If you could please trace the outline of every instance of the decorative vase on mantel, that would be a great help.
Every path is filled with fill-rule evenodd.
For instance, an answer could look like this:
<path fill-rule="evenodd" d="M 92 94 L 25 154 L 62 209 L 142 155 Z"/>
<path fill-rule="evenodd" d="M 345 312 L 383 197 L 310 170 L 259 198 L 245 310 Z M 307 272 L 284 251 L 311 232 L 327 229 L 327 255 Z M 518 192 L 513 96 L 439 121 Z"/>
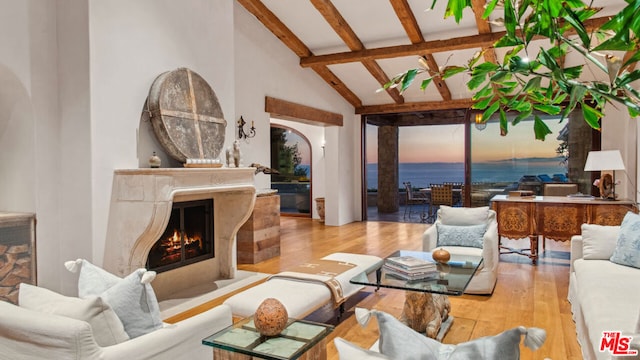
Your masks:
<path fill-rule="evenodd" d="M 159 168 L 161 165 L 161 161 L 160 157 L 158 157 L 155 151 L 154 151 L 152 155 L 149 159 L 148 161 L 149 163 L 149 167 L 152 168 Z"/>

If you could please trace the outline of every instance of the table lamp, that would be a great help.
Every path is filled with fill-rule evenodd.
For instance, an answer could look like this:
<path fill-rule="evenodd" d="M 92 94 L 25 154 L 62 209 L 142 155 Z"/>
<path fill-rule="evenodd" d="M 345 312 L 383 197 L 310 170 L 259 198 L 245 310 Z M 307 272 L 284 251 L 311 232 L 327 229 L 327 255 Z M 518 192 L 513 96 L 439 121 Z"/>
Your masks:
<path fill-rule="evenodd" d="M 613 175 L 612 179 L 607 179 L 606 175 L 601 175 L 599 187 L 603 199 L 616 200 L 615 191 L 615 170 L 624 170 L 625 168 L 621 155 L 619 150 L 607 150 L 605 151 L 590 151 L 587 157 L 584 169 L 584 171 L 612 171 Z"/>

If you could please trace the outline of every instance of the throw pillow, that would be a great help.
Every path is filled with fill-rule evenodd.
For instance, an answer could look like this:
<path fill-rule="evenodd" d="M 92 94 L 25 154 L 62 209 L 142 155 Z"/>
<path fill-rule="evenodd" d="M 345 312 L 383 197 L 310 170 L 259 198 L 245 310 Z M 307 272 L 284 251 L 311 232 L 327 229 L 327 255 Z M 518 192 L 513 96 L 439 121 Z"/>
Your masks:
<path fill-rule="evenodd" d="M 620 230 L 616 246 L 610 260 L 611 261 L 617 264 L 640 268 L 640 216 L 629 211 L 625 216 L 620 226 Z"/>
<path fill-rule="evenodd" d="M 581 231 L 583 242 L 583 258 L 590 260 L 605 260 L 610 259 L 616 246 L 617 240 L 619 234 L 620 226 L 605 226 L 593 224 L 582 224 Z"/>
<path fill-rule="evenodd" d="M 368 360 L 385 359 L 389 359 L 389 358 L 379 353 L 372 351 L 364 349 L 343 339 L 339 337 L 334 338 L 334 343 L 338 352 L 340 360 Z"/>
<path fill-rule="evenodd" d="M 28 309 L 43 313 L 59 315 L 79 320 L 86 321 L 91 326 L 93 335 L 97 344 L 104 347 L 114 345 L 129 340 L 129 336 L 125 331 L 122 323 L 110 306 L 99 297 L 89 297 L 85 299 L 65 296 L 44 288 L 24 283 L 21 283 L 19 290 L 19 306 Z"/>
<path fill-rule="evenodd" d="M 127 333 L 131 339 L 151 332 L 162 327 L 159 306 L 153 289 L 149 283 L 155 278 L 155 272 L 139 269 L 122 279 L 82 259 L 66 262 L 65 266 L 72 272 L 80 271 L 78 286 L 79 297 L 100 296 L 111 306 L 122 322 Z"/>
<path fill-rule="evenodd" d="M 372 313 L 376 316 L 380 333 L 379 344 L 380 353 L 391 359 L 398 360 L 434 360 L 438 359 L 440 348 L 443 345 L 437 341 L 415 331 L 404 324 L 393 316 L 387 313 L 379 311 L 356 308 L 355 315 L 359 323 L 365 327 Z"/>
<path fill-rule="evenodd" d="M 356 315 L 358 322 L 365 327 L 372 313 L 377 317 L 380 334 L 380 352 L 393 360 L 429 360 L 433 359 L 486 360 L 498 359 L 503 360 L 520 360 L 520 342 L 524 334 L 524 345 L 532 350 L 536 350 L 541 347 L 546 338 L 545 330 L 537 328 L 526 328 L 522 326 L 511 329 L 494 336 L 488 336 L 455 345 L 444 344 L 420 334 L 406 326 L 389 314 L 379 311 L 356 308 Z"/>
<path fill-rule="evenodd" d="M 441 205 L 438 212 L 441 223 L 448 225 L 475 225 L 486 224 L 489 218 L 489 206 L 471 208 L 463 207 L 454 207 Z"/>
<path fill-rule="evenodd" d="M 447 225 L 439 223 L 436 223 L 438 237 L 437 240 L 437 246 L 457 246 L 474 247 L 482 249 L 483 247 L 483 237 L 486 230 L 486 224 L 479 225 L 461 226 Z"/>

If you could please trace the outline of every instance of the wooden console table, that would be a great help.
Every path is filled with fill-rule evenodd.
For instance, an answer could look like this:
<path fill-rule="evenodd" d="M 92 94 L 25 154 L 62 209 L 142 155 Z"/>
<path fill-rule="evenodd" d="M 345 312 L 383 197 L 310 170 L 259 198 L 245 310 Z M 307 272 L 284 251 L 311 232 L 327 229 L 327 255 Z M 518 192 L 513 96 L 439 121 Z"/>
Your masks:
<path fill-rule="evenodd" d="M 255 205 L 251 215 L 247 221 L 241 226 L 237 234 L 237 260 L 238 264 L 254 264 L 280 255 L 280 196 L 276 194 L 265 194 L 256 197 Z"/>
<path fill-rule="evenodd" d="M 558 241 L 568 241 L 574 235 L 581 234 L 581 224 L 586 223 L 604 225 L 619 225 L 628 211 L 639 212 L 634 202 L 626 199 L 613 201 L 594 198 L 575 198 L 563 196 L 510 197 L 506 195 L 496 195 L 491 200 L 491 208 L 497 212 L 498 230 L 499 236 L 514 239 L 530 238 L 530 249 L 514 249 L 501 246 L 501 253 L 516 253 L 530 257 L 535 265 L 538 257 L 538 238 L 542 235 L 544 251 L 546 238 Z"/>

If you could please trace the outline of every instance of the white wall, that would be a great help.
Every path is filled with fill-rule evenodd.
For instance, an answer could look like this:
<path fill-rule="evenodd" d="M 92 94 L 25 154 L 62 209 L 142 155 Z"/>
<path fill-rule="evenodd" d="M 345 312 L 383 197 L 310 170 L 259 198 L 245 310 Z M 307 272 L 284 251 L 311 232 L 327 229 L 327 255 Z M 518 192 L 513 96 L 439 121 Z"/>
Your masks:
<path fill-rule="evenodd" d="M 60 204 L 58 194 L 60 174 L 60 157 L 59 116 L 57 94 L 56 2 L 34 0 L 30 1 L 0 0 L 0 65 L 0 190 L 0 211 L 23 211 L 36 213 L 38 222 L 37 257 L 39 269 L 48 268 L 60 254 L 59 219 Z M 55 286 L 59 285 L 59 272 L 39 271 L 38 282 Z"/>
<path fill-rule="evenodd" d="M 35 187 L 36 181 L 35 150 L 35 121 L 31 99 L 31 75 L 30 66 L 31 60 L 30 37 L 30 25 L 29 2 L 17 2 L 9 0 L 0 0 L 0 34 L 10 34 L 14 36 L 0 36 L 0 211 L 36 212 Z"/>
<path fill-rule="evenodd" d="M 299 58 L 269 31 L 252 15 L 240 5 L 234 2 L 235 29 L 236 99 L 235 105 L 236 121 L 242 115 L 246 122 L 255 121 L 257 136 L 242 144 L 246 164 L 254 163 L 270 164 L 269 143 L 270 115 L 265 112 L 265 95 L 328 111 L 342 114 L 344 118 L 344 127 L 324 127 L 326 146 L 323 172 L 320 166 L 314 167 L 314 197 L 326 195 L 326 225 L 340 225 L 360 219 L 353 210 L 355 205 L 352 194 L 361 192 L 354 185 L 353 178 L 354 172 L 359 179 L 360 165 L 353 162 L 352 152 L 359 149 L 359 123 L 355 120 L 354 109 L 311 69 L 304 69 L 299 66 Z M 263 188 L 270 188 L 270 179 L 265 176 L 256 176 L 256 187 Z M 315 131 L 301 129 L 303 134 L 311 139 L 317 136 Z M 318 146 L 312 144 L 315 159 Z"/>
<path fill-rule="evenodd" d="M 58 257 L 40 256 L 48 264 L 42 264 L 44 269 L 52 269 L 63 270 L 62 263 L 67 260 L 82 258 L 92 259 L 93 250 L 92 219 L 91 126 L 90 116 L 89 29 L 89 21 L 88 16 L 89 0 L 58 0 L 57 19 L 58 67 L 58 82 L 60 117 L 59 133 L 60 137 L 59 167 L 61 176 L 58 191 L 60 211 L 59 216 L 60 231 L 59 236 L 59 248 L 60 253 Z M 74 280 L 76 276 L 64 270 L 59 280 L 62 292 L 72 294 L 78 290 Z M 53 276 L 59 275 L 59 271 L 50 271 Z"/>
<path fill-rule="evenodd" d="M 638 180 L 637 176 L 638 160 L 637 148 L 638 130 L 637 119 L 630 118 L 627 110 L 624 106 L 608 104 L 605 109 L 606 116 L 602 119 L 601 150 L 620 150 L 625 167 L 625 171 L 616 171 L 616 182 L 620 181 L 620 184 L 615 188 L 617 194 L 623 198 L 636 199 L 635 193 L 638 193 Z"/>
<path fill-rule="evenodd" d="M 161 73 L 181 67 L 187 67 L 201 75 L 215 91 L 228 124 L 226 132 L 226 141 L 229 146 L 233 140 L 234 99 L 233 2 L 222 0 L 136 0 L 91 0 L 89 12 L 90 34 L 91 116 L 93 227 L 93 261 L 101 265 L 103 258 L 113 173 L 114 169 L 138 168 L 140 164 L 146 164 L 148 158 L 154 150 L 161 154 L 163 150 L 141 147 L 138 136 L 148 136 L 148 129 L 139 129 L 142 110 L 152 82 Z"/>

